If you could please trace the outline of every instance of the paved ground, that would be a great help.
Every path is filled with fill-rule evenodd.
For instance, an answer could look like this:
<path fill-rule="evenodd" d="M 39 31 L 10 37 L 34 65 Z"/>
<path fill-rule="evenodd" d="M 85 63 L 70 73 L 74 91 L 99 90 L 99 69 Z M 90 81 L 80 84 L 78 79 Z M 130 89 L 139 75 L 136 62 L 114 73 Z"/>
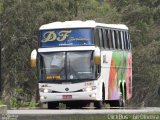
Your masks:
<path fill-rule="evenodd" d="M 160 115 L 160 108 L 155 108 L 151 107 L 153 108 L 149 108 L 133 109 L 110 109 L 94 110 L 90 109 L 80 110 L 72 110 L 74 109 L 70 110 L 43 110 L 45 109 L 39 110 L 7 110 L 7 114 L 25 115 L 43 115 L 41 114 L 46 115 L 67 115 L 82 114 L 142 114 L 146 113 L 155 114 L 159 113 Z"/>
<path fill-rule="evenodd" d="M 5 114 L 1 113 L 0 116 L 0 120 L 117 120 L 115 119 L 122 120 L 136 120 L 140 119 L 145 120 L 149 118 L 149 120 L 151 119 L 154 120 L 159 120 L 160 118 L 160 108 L 155 108 L 151 107 L 153 108 L 145 108 L 119 109 L 109 109 L 95 110 L 91 109 L 75 110 L 49 110 L 45 109 L 29 110 L 5 110 Z"/>

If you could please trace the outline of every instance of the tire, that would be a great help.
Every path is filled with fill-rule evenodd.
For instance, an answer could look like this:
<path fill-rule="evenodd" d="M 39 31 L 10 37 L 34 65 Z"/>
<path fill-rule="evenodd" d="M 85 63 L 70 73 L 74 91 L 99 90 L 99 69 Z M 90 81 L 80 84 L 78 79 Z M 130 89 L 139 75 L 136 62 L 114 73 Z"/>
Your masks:
<path fill-rule="evenodd" d="M 95 109 L 102 109 L 103 107 L 103 101 L 95 101 L 94 104 Z"/>
<path fill-rule="evenodd" d="M 95 105 L 95 103 L 93 102 L 88 102 L 88 105 L 86 105 L 90 108 L 88 109 L 94 109 Z"/>
<path fill-rule="evenodd" d="M 57 102 L 48 102 L 48 109 L 58 109 L 59 105 L 59 103 Z"/>
<path fill-rule="evenodd" d="M 83 102 L 81 101 L 82 102 L 78 101 L 74 101 L 66 103 L 66 108 L 71 109 L 81 109 L 83 106 Z"/>
<path fill-rule="evenodd" d="M 120 108 L 125 106 L 125 98 L 122 96 L 121 95 L 119 100 L 114 100 L 109 102 L 110 106 L 111 107 Z"/>
<path fill-rule="evenodd" d="M 102 100 L 100 101 L 95 101 L 94 103 L 95 109 L 102 109 L 104 107 L 105 97 L 105 88 L 103 83 L 102 90 Z"/>
<path fill-rule="evenodd" d="M 118 107 L 124 107 L 125 105 L 125 97 L 121 96 L 120 95 L 120 100 L 118 102 Z"/>

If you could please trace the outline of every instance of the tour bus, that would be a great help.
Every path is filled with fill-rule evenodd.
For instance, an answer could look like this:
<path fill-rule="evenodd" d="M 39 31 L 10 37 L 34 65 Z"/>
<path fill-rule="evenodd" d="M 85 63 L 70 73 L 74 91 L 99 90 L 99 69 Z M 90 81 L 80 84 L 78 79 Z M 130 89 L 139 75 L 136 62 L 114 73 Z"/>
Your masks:
<path fill-rule="evenodd" d="M 38 82 L 39 86 L 40 102 L 48 104 L 48 109 L 58 109 L 60 105 L 64 104 L 68 108 L 76 108 L 89 107 L 91 106 L 97 109 L 101 109 L 105 103 L 109 103 L 111 107 L 122 107 L 125 105 L 125 101 L 130 99 L 132 96 L 132 58 L 130 38 L 127 26 L 122 24 L 110 24 L 98 23 L 89 19 L 88 21 L 75 21 L 55 22 L 43 25 L 39 29 L 39 34 L 38 49 L 33 50 L 31 54 L 31 66 L 35 68 L 37 64 L 39 80 Z"/>

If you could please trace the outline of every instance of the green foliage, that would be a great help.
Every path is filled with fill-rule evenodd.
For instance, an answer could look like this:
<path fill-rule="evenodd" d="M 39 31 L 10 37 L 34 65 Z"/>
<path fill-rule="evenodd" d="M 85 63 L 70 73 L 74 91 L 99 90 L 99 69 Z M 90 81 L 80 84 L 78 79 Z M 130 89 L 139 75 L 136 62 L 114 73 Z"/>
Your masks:
<path fill-rule="evenodd" d="M 30 102 L 28 106 L 30 108 L 34 108 L 38 106 L 40 104 L 38 103 L 34 100 Z"/>
<path fill-rule="evenodd" d="M 38 103 L 34 100 L 29 101 L 31 102 L 25 102 L 22 104 L 21 105 L 22 107 L 35 108 L 40 104 Z"/>
<path fill-rule="evenodd" d="M 131 102 L 132 106 L 140 106 L 143 102 L 145 106 L 160 106 L 159 97 L 157 92 L 160 85 L 159 80 L 160 72 L 160 68 L 158 60 L 159 58 L 159 54 L 160 36 L 159 31 L 160 25 L 158 24 L 160 19 L 159 11 L 160 6 L 159 5 L 159 0 L 148 0 L 144 1 L 138 0 L 118 1 L 118 2 L 113 0 L 112 3 L 116 3 L 113 5 L 122 15 L 122 16 L 121 20 L 126 24 L 128 24 L 131 33 L 133 52 L 133 98 Z M 120 4 L 120 6 L 117 5 Z"/>
<path fill-rule="evenodd" d="M 159 54 L 160 50 L 159 45 L 160 45 L 160 41 L 154 41 L 151 43 L 144 47 L 138 47 L 134 54 L 133 64 L 134 68 L 133 75 L 134 75 L 133 79 L 134 91 L 134 95 L 133 100 L 134 104 L 138 105 L 144 102 L 145 104 L 145 106 L 155 106 L 153 105 L 159 106 L 160 104 L 159 100 L 158 100 L 160 96 L 158 94 L 158 89 L 160 85 L 159 78 L 160 80 L 159 72 L 160 74 L 160 66 L 159 61 L 160 57 Z"/>
<path fill-rule="evenodd" d="M 19 106 L 17 100 L 17 98 L 13 97 L 10 99 L 10 107 L 13 108 L 18 108 Z"/>
<path fill-rule="evenodd" d="M 2 0 L 0 0 L 0 16 L 3 12 L 3 5 Z"/>
<path fill-rule="evenodd" d="M 5 105 L 6 104 L 4 100 L 0 99 L 0 105 Z"/>
<path fill-rule="evenodd" d="M 108 10 L 110 9 L 109 4 L 105 3 L 102 5 L 97 1 L 95 0 L 84 0 L 84 2 L 78 2 L 78 17 L 81 17 L 83 21 L 84 20 L 100 18 L 105 15 Z"/>
<path fill-rule="evenodd" d="M 160 73 L 159 58 L 160 35 L 159 31 L 160 27 L 159 23 L 160 17 L 160 0 L 144 0 L 146 1 L 138 0 L 0 0 L 0 12 L 1 16 L 0 27 L 1 25 L 0 33 L 2 44 L 2 74 L 3 92 L 1 97 L 6 101 L 9 101 L 12 107 L 28 106 L 32 107 L 37 106 L 37 102 L 39 98 L 37 93 L 38 85 L 37 71 L 30 68 L 30 54 L 33 49 L 37 47 L 36 45 L 37 39 L 35 39 L 38 34 L 38 28 L 43 24 L 44 24 L 56 21 L 79 20 L 87 20 L 91 19 L 95 20 L 99 22 L 110 23 L 123 23 L 129 26 L 130 31 L 131 35 L 133 52 L 133 98 L 130 104 L 134 106 L 142 103 L 146 106 L 155 106 L 160 105 L 159 100 L 158 102 L 159 97 L 157 94 L 157 90 L 160 85 L 159 80 Z"/>
<path fill-rule="evenodd" d="M 102 11 L 106 11 L 110 8 L 106 3 L 103 7 L 96 1 L 92 0 L 88 1 L 84 4 L 84 1 L 78 0 L 67 0 L 69 1 L 63 0 L 27 0 L 29 1 L 21 0 L 11 0 L 7 1 L 4 1 L 4 11 L 2 15 L 2 29 L 0 30 L 2 41 L 2 66 L 3 72 L 2 76 L 3 80 L 3 92 L 2 96 L 5 100 L 9 100 L 11 96 L 18 99 L 18 101 L 25 101 L 27 102 L 34 98 L 38 100 L 37 88 L 38 86 L 37 71 L 30 68 L 30 55 L 31 51 L 35 48 L 35 43 L 36 39 L 32 37 L 38 35 L 38 28 L 43 24 L 52 22 L 57 21 L 64 21 L 78 18 L 83 16 L 82 14 L 88 13 L 81 19 L 86 19 L 90 18 L 92 19 L 97 15 L 101 15 L 106 13 Z M 93 15 L 96 13 L 96 9 L 100 14 Z M 92 14 L 89 18 L 88 16 L 92 10 Z M 17 102 L 12 102 L 15 103 Z"/>

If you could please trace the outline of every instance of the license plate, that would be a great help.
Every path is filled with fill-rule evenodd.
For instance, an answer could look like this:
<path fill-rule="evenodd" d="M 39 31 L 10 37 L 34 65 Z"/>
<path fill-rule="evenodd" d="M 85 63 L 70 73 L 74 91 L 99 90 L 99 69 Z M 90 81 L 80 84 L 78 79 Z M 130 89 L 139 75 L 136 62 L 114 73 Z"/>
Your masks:
<path fill-rule="evenodd" d="M 72 95 L 63 95 L 63 97 L 62 95 L 63 99 L 72 99 Z"/>

